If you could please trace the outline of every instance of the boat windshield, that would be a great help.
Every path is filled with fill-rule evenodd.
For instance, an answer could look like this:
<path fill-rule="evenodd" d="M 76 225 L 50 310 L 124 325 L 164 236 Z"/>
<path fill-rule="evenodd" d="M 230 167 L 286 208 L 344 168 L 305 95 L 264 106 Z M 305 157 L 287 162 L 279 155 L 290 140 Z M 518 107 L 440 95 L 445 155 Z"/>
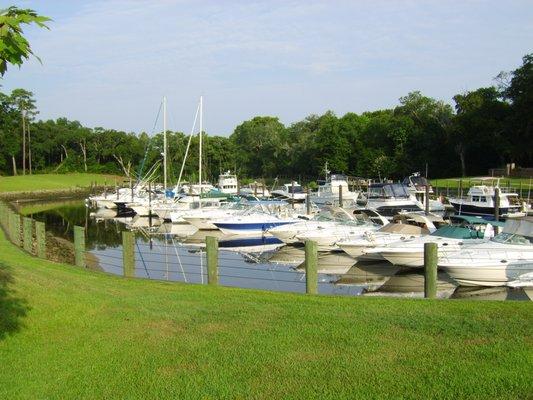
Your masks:
<path fill-rule="evenodd" d="M 495 242 L 508 244 L 519 245 L 524 245 L 529 246 L 533 244 L 533 237 L 529 237 L 517 234 L 503 232 L 490 239 Z"/>
<path fill-rule="evenodd" d="M 409 196 L 406 190 L 406 187 L 402 184 L 386 184 L 386 185 L 370 187 L 369 194 L 369 198 L 408 198 Z"/>
<path fill-rule="evenodd" d="M 298 185 L 292 186 L 293 185 L 288 185 L 288 193 L 303 193 L 303 191 L 302 187 Z"/>

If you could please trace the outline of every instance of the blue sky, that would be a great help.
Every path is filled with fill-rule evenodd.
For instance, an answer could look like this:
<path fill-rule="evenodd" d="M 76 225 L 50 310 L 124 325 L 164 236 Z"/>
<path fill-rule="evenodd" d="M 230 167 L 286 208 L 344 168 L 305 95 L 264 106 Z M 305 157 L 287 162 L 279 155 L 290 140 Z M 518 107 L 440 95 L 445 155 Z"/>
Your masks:
<path fill-rule="evenodd" d="M 42 58 L 43 66 L 33 59 L 20 69 L 11 68 L 2 82 L 4 92 L 21 86 L 34 92 L 43 119 L 65 117 L 90 125 L 138 132 L 151 131 L 163 94 L 168 97 L 169 129 L 189 132 L 199 96 L 204 95 L 204 128 L 210 134 L 229 135 L 238 124 L 257 115 L 276 115 L 287 125 L 313 113 L 320 114 L 330 109 L 341 115 L 349 111 L 360 112 L 395 106 L 399 98 L 414 90 L 450 103 L 454 94 L 490 85 L 499 71 L 519 67 L 523 55 L 533 51 L 533 1 L 333 1 L 260 1 L 110 0 L 60 1 L 15 1 L 18 6 L 31 8 L 54 19 L 50 31 L 26 30 L 34 51 Z"/>

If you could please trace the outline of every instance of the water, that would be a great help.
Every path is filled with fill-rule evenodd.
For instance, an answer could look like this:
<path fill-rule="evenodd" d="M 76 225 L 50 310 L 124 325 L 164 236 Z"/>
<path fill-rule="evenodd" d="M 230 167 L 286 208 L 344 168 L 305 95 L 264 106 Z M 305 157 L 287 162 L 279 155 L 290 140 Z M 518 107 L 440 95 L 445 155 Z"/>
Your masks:
<path fill-rule="evenodd" d="M 140 278 L 183 282 L 201 284 L 207 282 L 205 236 L 216 236 L 219 241 L 219 284 L 226 286 L 301 293 L 305 292 L 305 276 L 303 268 L 304 248 L 297 246 L 286 246 L 273 237 L 261 237 L 257 238 L 226 236 L 217 231 L 199 231 L 187 224 L 161 224 L 158 220 L 134 217 L 110 218 L 111 214 L 95 217 L 81 200 L 64 202 L 31 204 L 35 212 L 31 215 L 34 219 L 46 222 L 46 229 L 55 236 L 69 241 L 73 241 L 73 228 L 76 224 L 86 228 L 86 261 L 89 268 L 119 275 L 125 274 L 122 264 L 122 230 L 133 230 L 135 234 L 135 267 L 134 276 Z M 423 297 L 424 287 L 423 270 L 403 270 L 388 263 L 356 264 L 354 260 L 343 252 L 319 253 L 319 294 L 383 296 Z M 443 272 L 439 272 L 438 283 L 438 296 L 444 298 L 471 299 L 505 299 L 528 300 L 527 294 L 521 289 L 501 288 L 471 288 L 459 287 Z"/>

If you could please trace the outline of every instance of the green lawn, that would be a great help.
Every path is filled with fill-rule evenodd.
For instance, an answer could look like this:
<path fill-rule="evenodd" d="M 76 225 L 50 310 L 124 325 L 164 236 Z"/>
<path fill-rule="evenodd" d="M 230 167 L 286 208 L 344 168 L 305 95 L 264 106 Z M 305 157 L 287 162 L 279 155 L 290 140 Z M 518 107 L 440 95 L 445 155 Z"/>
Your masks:
<path fill-rule="evenodd" d="M 39 174 L 19 176 L 0 177 L 0 192 L 24 191 L 45 190 L 52 190 L 65 189 L 90 186 L 92 182 L 96 182 L 102 186 L 106 181 L 109 186 L 114 186 L 116 178 L 120 183 L 124 177 L 112 175 L 108 175 L 84 173 L 72 173 L 70 174 Z"/>
<path fill-rule="evenodd" d="M 250 398 L 261 399 L 284 398 L 350 398 L 455 398 L 525 399 L 533 395 L 533 306 L 531 302 L 430 301 L 421 299 L 357 298 L 301 295 L 120 278 L 32 258 L 8 243 L 0 231 L 0 399 L 33 398 L 61 399 L 65 398 L 126 399 L 139 398 L 184 399 Z"/>
<path fill-rule="evenodd" d="M 481 184 L 479 178 L 480 177 L 464 177 L 462 178 L 458 177 L 456 178 L 436 179 L 432 179 L 431 183 L 434 187 L 445 188 L 447 187 L 452 188 L 459 188 L 459 181 L 462 180 L 463 184 L 463 188 L 467 188 L 471 185 L 477 185 Z M 517 189 L 520 187 L 521 182 L 523 190 L 526 190 L 531 183 L 533 190 L 533 181 L 528 178 L 500 178 L 500 187 L 507 187 L 510 183 L 510 186 Z M 494 178 L 494 180 L 485 181 L 485 184 L 497 184 L 497 178 Z"/>

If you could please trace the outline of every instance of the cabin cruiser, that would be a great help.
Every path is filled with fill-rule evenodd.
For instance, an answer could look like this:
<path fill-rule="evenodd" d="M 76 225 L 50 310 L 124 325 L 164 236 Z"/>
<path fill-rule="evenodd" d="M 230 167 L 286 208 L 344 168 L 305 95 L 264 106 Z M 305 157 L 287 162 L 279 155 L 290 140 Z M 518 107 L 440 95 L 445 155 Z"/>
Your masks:
<path fill-rule="evenodd" d="M 349 190 L 348 182 L 346 176 L 341 174 L 332 174 L 324 181 L 319 181 L 319 186 L 317 191 L 311 193 L 310 198 L 313 203 L 320 207 L 330 205 L 339 206 L 340 198 L 342 194 L 343 206 L 348 207 L 355 206 L 359 193 L 360 192 L 353 192 Z"/>
<path fill-rule="evenodd" d="M 234 194 L 234 195 L 238 194 L 238 183 L 236 174 L 232 174 L 229 170 L 224 173 L 219 175 L 218 185 L 218 189 L 223 193 L 230 194 Z"/>
<path fill-rule="evenodd" d="M 466 198 L 450 198 L 449 201 L 458 214 L 476 215 L 489 217 L 494 216 L 495 210 L 495 187 L 484 185 L 477 185 L 470 188 L 467 194 Z M 499 203 L 499 215 L 505 217 L 514 214 L 520 215 L 521 206 L 519 201 L 519 197 L 517 193 L 505 192 L 504 189 L 500 189 Z"/>
<path fill-rule="evenodd" d="M 172 221 L 172 215 L 174 215 L 175 222 L 185 222 L 181 219 L 181 215 L 190 210 L 202 208 L 217 208 L 228 201 L 227 195 L 222 194 L 215 192 L 205 193 L 202 196 L 198 195 L 178 194 L 174 199 L 161 201 L 152 205 L 152 212 L 154 213 L 163 220 Z"/>
<path fill-rule="evenodd" d="M 292 183 L 284 184 L 282 188 L 271 191 L 271 196 L 275 198 L 281 199 L 291 203 L 301 203 L 305 202 L 307 196 L 302 187 L 302 186 L 295 181 L 290 182 Z"/>
<path fill-rule="evenodd" d="M 442 226 L 430 234 L 416 238 L 407 238 L 373 249 L 372 251 L 380 254 L 380 256 L 395 265 L 411 267 L 422 267 L 424 264 L 424 243 L 437 243 L 440 255 L 449 254 L 460 251 L 465 244 L 478 243 L 485 242 L 494 236 L 494 226 L 503 227 L 503 223 L 495 222 L 490 222 L 479 217 L 469 216 L 452 216 L 450 219 L 450 224 Z"/>
<path fill-rule="evenodd" d="M 219 229 L 213 224 L 214 220 L 224 219 L 241 212 L 245 209 L 251 207 L 252 203 L 246 202 L 236 202 L 224 204 L 217 208 L 212 208 L 208 209 L 204 208 L 188 211 L 182 215 L 183 220 L 195 226 L 200 230 L 215 230 Z"/>
<path fill-rule="evenodd" d="M 243 196 L 266 197 L 270 197 L 271 194 L 264 184 L 265 183 L 255 181 L 255 182 L 251 183 L 248 185 L 240 188 L 239 193 L 239 194 Z"/>
<path fill-rule="evenodd" d="M 373 232 L 368 231 L 359 237 L 354 237 L 347 239 L 342 239 L 336 243 L 340 248 L 354 258 L 375 259 L 382 259 L 380 253 L 372 251 L 375 248 L 400 241 L 401 242 L 427 235 L 437 230 L 436 226 L 444 223 L 442 217 L 433 214 L 427 215 L 420 213 L 400 213 L 394 217 L 392 222 Z"/>
<path fill-rule="evenodd" d="M 428 194 L 433 196 L 434 191 L 432 186 L 426 177 L 421 176 L 419 172 L 416 172 L 409 176 L 404 179 L 402 183 L 407 189 L 408 193 L 411 195 L 412 199 L 419 201 L 425 208 L 426 185 L 428 188 Z M 433 199 L 429 198 L 429 211 L 435 213 L 445 213 L 445 207 L 442 202 L 438 199 Z"/>
<path fill-rule="evenodd" d="M 497 235 L 489 241 L 470 245 L 464 245 L 460 252 L 442 255 L 439 259 L 438 266 L 446 271 L 455 281 L 464 286 L 501 286 L 517 279 L 522 275 L 533 272 L 533 217 L 527 217 L 523 219 L 508 219 L 504 225 L 503 232 Z"/>
<path fill-rule="evenodd" d="M 408 192 L 405 185 L 397 183 L 371 183 L 366 194 L 366 207 L 374 209 L 380 214 L 390 219 L 395 215 L 403 211 L 410 212 L 423 211 L 424 209 L 423 205 L 419 201 L 412 198 Z"/>

